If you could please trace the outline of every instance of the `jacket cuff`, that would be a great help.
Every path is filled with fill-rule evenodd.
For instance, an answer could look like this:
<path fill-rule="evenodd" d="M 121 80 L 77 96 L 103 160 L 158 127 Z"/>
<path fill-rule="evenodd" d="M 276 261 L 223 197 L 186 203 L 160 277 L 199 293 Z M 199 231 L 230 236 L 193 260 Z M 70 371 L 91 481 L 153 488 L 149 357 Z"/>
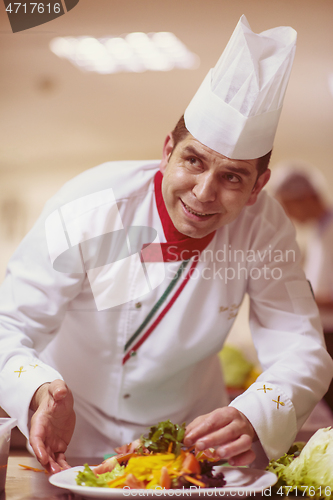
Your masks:
<path fill-rule="evenodd" d="M 0 376 L 3 379 L 1 385 L 4 389 L 1 395 L 1 405 L 6 412 L 12 417 L 16 418 L 18 422 L 17 426 L 26 437 L 29 438 L 29 418 L 32 414 L 29 411 L 31 400 L 36 390 L 43 384 L 58 379 L 63 379 L 61 375 L 55 370 L 34 357 L 28 358 L 26 356 L 16 355 L 11 358 L 7 363 Z"/>
<path fill-rule="evenodd" d="M 257 382 L 250 386 L 246 391 L 231 402 L 229 406 L 236 408 L 246 416 L 254 428 L 265 452 L 269 460 L 280 458 L 285 453 L 286 453 L 295 439 L 297 432 L 296 413 L 293 404 L 287 395 L 277 386 L 271 383 Z"/>

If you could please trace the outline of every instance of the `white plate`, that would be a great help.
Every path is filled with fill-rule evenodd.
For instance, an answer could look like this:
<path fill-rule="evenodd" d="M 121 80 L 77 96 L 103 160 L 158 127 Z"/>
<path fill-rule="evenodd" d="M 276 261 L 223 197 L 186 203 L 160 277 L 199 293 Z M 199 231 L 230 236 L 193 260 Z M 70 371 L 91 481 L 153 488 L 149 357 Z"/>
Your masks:
<path fill-rule="evenodd" d="M 141 497 L 148 497 L 189 496 L 193 497 L 210 496 L 217 496 L 221 497 L 225 495 L 229 492 L 233 492 L 232 496 L 236 496 L 237 492 L 242 496 L 261 492 L 276 483 L 277 477 L 275 474 L 267 471 L 241 467 L 220 467 L 217 469 L 225 474 L 226 486 L 221 488 L 198 488 L 171 490 L 127 490 L 115 488 L 91 487 L 80 486 L 76 484 L 75 478 L 78 472 L 85 468 L 81 466 L 65 470 L 53 475 L 49 479 L 50 483 L 58 487 L 67 489 L 84 497 L 91 498 L 116 499 L 136 496 Z"/>

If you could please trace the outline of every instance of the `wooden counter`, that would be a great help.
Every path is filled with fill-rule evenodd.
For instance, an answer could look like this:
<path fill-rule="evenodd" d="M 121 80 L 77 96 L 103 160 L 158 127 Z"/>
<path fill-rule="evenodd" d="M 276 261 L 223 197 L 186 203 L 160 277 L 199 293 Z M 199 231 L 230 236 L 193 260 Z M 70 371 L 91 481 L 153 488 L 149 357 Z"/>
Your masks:
<path fill-rule="evenodd" d="M 30 470 L 26 470 L 19 465 L 20 464 L 41 469 L 42 468 L 38 461 L 27 452 L 23 450 L 12 450 L 8 460 L 7 474 L 5 492 L 0 493 L 0 500 L 68 500 L 81 499 L 82 497 L 68 492 L 68 490 L 63 490 L 51 485 L 48 480 L 48 475 L 44 472 L 37 472 Z"/>

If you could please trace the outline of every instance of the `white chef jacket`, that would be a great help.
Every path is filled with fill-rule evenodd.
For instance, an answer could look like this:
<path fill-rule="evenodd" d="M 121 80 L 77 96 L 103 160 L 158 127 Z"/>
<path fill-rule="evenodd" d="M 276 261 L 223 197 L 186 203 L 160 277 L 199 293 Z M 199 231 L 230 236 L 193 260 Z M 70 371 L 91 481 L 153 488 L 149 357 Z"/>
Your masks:
<path fill-rule="evenodd" d="M 305 266 L 305 272 L 307 277 L 311 283 L 315 295 L 323 295 L 329 297 L 333 300 L 333 209 L 325 218 L 317 223 L 307 246 L 307 252 Z M 333 333 L 333 311 L 323 309 L 320 313 L 323 327 L 325 332 Z"/>
<path fill-rule="evenodd" d="M 62 377 L 73 391 L 80 430 L 89 427 L 107 443 L 122 444 L 139 435 L 149 426 L 167 418 L 179 423 L 190 420 L 227 403 L 220 367 L 216 354 L 222 347 L 246 292 L 250 297 L 250 326 L 263 372 L 247 391 L 232 402 L 233 406 L 245 414 L 254 427 L 268 457 L 277 458 L 287 451 L 301 425 L 326 391 L 332 376 L 332 361 L 325 348 L 316 306 L 300 265 L 293 227 L 276 201 L 263 192 L 253 206 L 246 206 L 236 220 L 219 230 L 202 254 L 193 274 L 170 309 L 151 334 L 123 365 L 124 346 L 163 294 L 179 268 L 180 262 L 149 262 L 144 266 L 138 258 L 121 271 L 120 280 L 112 263 L 99 263 L 82 272 L 78 262 L 84 260 L 84 243 L 98 235 L 131 227 L 151 227 L 157 232 L 157 240 L 164 243 L 165 237 L 156 206 L 153 178 L 160 165 L 157 161 L 137 162 L 110 162 L 85 172 L 66 184 L 47 204 L 41 216 L 10 260 L 5 280 L 0 289 L 0 404 L 10 416 L 17 417 L 21 431 L 28 436 L 30 401 L 37 388 L 43 383 Z M 76 246 L 82 250 L 60 273 L 57 262 L 70 246 Z M 80 448 L 76 443 L 86 441 L 85 435 L 77 431 L 71 442 L 73 454 Z M 89 456 L 102 449 L 96 442 L 96 449 L 85 449 L 84 453 Z M 182 284 L 181 277 L 162 308 Z M 116 265 L 121 266 L 125 258 L 118 258 Z M 126 303 L 118 298 L 128 294 Z M 185 278 L 191 262 L 184 271 Z"/>

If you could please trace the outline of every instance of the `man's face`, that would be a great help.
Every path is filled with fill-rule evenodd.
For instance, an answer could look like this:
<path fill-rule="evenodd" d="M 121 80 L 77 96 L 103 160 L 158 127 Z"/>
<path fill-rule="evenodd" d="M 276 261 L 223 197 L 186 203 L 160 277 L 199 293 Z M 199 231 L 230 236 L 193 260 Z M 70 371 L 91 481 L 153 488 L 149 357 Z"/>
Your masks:
<path fill-rule="evenodd" d="M 172 135 L 168 136 L 164 144 L 163 157 L 160 168 L 163 175 L 162 188 L 162 194 L 168 212 L 174 225 L 182 234 L 194 238 L 201 238 L 221 227 L 234 221 L 245 206 L 254 204 L 259 193 L 270 177 L 269 169 L 257 179 L 257 160 L 232 160 L 210 149 L 189 134 L 186 138 L 177 144 L 173 151 Z"/>

